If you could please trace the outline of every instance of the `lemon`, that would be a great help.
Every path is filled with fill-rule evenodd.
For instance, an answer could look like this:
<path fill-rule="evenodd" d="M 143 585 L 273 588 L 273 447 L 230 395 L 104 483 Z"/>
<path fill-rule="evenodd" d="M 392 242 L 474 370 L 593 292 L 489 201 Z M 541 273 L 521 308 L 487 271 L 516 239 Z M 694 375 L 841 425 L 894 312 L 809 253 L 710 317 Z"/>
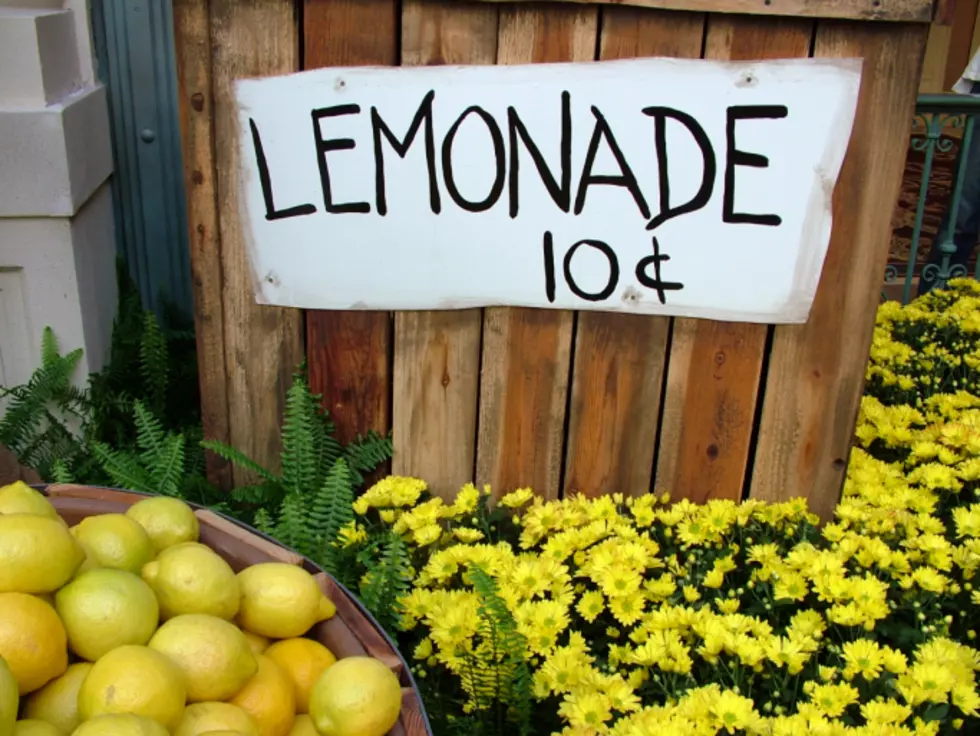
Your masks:
<path fill-rule="evenodd" d="M 362 656 L 352 656 L 340 660 L 325 670 L 314 686 L 310 702 L 310 714 L 321 736 L 383 736 L 394 726 L 398 719 L 401 707 L 401 688 L 396 675 L 384 664 L 373 658 Z"/>
<path fill-rule="evenodd" d="M 84 572 L 56 593 L 56 609 L 66 628 L 70 648 L 81 658 L 94 662 L 113 649 L 128 644 L 142 645 L 147 643 L 155 631 L 159 622 L 159 607 L 154 593 L 142 579 L 127 571 L 108 568 L 101 568 Z"/>
<path fill-rule="evenodd" d="M 20 695 L 24 695 L 37 690 L 66 671 L 68 665 L 66 632 L 54 609 L 38 597 L 21 593 L 0 593 L 0 657 L 3 657 L 17 681 Z"/>
<path fill-rule="evenodd" d="M 140 524 L 147 533 L 156 553 L 183 542 L 196 542 L 199 537 L 199 522 L 190 506 L 178 499 L 163 496 L 144 499 L 131 506 L 125 515 Z"/>
<path fill-rule="evenodd" d="M 137 522 L 122 514 L 110 513 L 85 518 L 71 530 L 77 540 L 100 567 L 120 569 L 139 574 L 143 566 L 154 558 L 153 546 L 145 530 Z"/>
<path fill-rule="evenodd" d="M 61 518 L 54 507 L 45 496 L 22 481 L 17 481 L 11 484 L 0 487 L 0 514 L 10 514 L 23 513 L 44 516 L 57 520 L 61 523 Z"/>
<path fill-rule="evenodd" d="M 87 721 L 81 724 L 70 736 L 169 736 L 167 729 L 154 720 L 134 714 L 106 714 Z"/>
<path fill-rule="evenodd" d="M 218 731 L 209 731 L 205 732 L 200 736 L 248 736 L 244 732 L 228 730 L 220 730 Z"/>
<path fill-rule="evenodd" d="M 243 629 L 271 638 L 282 639 L 302 636 L 317 622 L 331 618 L 336 612 L 334 605 L 322 592 L 314 579 L 308 572 L 297 566 L 284 563 L 260 563 L 242 570 L 238 575 L 241 585 L 242 597 L 238 620 Z"/>
<path fill-rule="evenodd" d="M 294 686 L 288 677 L 277 664 L 264 655 L 257 655 L 258 668 L 256 673 L 230 701 L 249 714 L 259 727 L 262 736 L 287 736 L 293 724 L 296 704 Z"/>
<path fill-rule="evenodd" d="M 245 635 L 249 643 L 251 651 L 256 655 L 264 653 L 272 643 L 270 639 L 247 631 L 244 631 Z"/>
<path fill-rule="evenodd" d="M 337 661 L 332 652 L 320 643 L 307 638 L 292 638 L 273 643 L 264 654 L 279 665 L 293 683 L 296 694 L 296 713 L 308 713 L 310 695 L 316 681 L 325 669 Z"/>
<path fill-rule="evenodd" d="M 174 732 L 174 736 L 201 736 L 206 733 L 225 732 L 239 733 L 245 736 L 261 736 L 259 729 L 251 717 L 239 707 L 230 703 L 214 702 L 196 703 L 188 706 L 180 723 Z"/>
<path fill-rule="evenodd" d="M 26 719 L 15 722 L 12 736 L 63 736 L 62 731 L 53 725 L 45 721 L 32 719 Z"/>
<path fill-rule="evenodd" d="M 189 702 L 221 701 L 233 697 L 257 671 L 256 660 L 243 633 L 231 623 L 217 617 L 200 614 L 188 614 L 175 617 L 162 625 L 150 640 L 149 647 L 169 657 L 185 674 L 187 681 L 187 697 Z"/>
<path fill-rule="evenodd" d="M 183 715 L 186 697 L 186 681 L 179 667 L 166 656 L 145 646 L 127 645 L 113 650 L 96 662 L 82 684 L 78 697 L 79 713 L 83 721 L 107 714 L 133 714 L 156 721 L 169 729 L 175 727 Z"/>
<path fill-rule="evenodd" d="M 161 617 L 165 620 L 178 615 L 196 613 L 209 615 L 228 620 L 233 619 L 239 610 L 240 598 L 240 586 L 234 571 L 226 561 L 204 544 L 188 542 L 172 546 L 160 553 L 158 558 L 144 566 L 141 573 L 145 581 L 150 584 L 160 603 Z"/>
<path fill-rule="evenodd" d="M 25 593 L 46 593 L 55 591 L 67 582 L 84 560 L 84 552 L 63 523 L 48 517 L 31 514 L 0 514 L 0 593 L 13 591 Z"/>
<path fill-rule="evenodd" d="M 65 673 L 26 698 L 25 717 L 47 721 L 64 733 L 69 734 L 82 722 L 78 712 L 78 693 L 85 678 L 93 666 L 90 662 L 71 664 Z"/>
<path fill-rule="evenodd" d="M 315 727 L 311 717 L 305 714 L 301 714 L 296 716 L 293 727 L 287 736 L 320 736 Z"/>
<path fill-rule="evenodd" d="M 0 734 L 5 734 L 10 732 L 17 717 L 19 704 L 19 692 L 17 682 L 10 668 L 0 655 Z"/>

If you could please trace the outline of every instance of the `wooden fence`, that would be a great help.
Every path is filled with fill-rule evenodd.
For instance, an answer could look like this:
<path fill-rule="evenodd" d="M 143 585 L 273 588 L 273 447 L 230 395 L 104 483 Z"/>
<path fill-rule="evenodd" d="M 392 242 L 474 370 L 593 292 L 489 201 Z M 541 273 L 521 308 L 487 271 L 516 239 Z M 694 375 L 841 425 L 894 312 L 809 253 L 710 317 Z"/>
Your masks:
<path fill-rule="evenodd" d="M 551 499 L 567 492 L 641 494 L 653 489 L 696 500 L 751 497 L 774 500 L 804 495 L 819 514 L 829 517 L 839 495 L 858 407 L 878 296 L 929 23 L 936 13 L 932 0 L 640 0 L 608 3 L 461 2 L 449 0 L 174 0 L 205 431 L 274 466 L 284 393 L 305 350 L 314 389 L 322 393 L 343 437 L 392 428 L 396 452 L 392 471 L 426 478 L 435 492 L 449 497 L 467 480 L 493 484 L 495 495 L 525 485 Z M 503 308 L 426 312 L 305 312 L 256 305 L 245 256 L 235 179 L 237 153 L 231 80 L 326 66 L 377 65 L 504 64 L 657 56 L 744 60 L 809 56 L 865 58 L 856 124 L 834 197 L 834 231 L 811 316 L 807 324 L 774 326 L 602 313 Z M 214 460 L 213 475 L 227 483 L 243 480 Z M 752 265 L 737 278 L 752 286 Z"/>

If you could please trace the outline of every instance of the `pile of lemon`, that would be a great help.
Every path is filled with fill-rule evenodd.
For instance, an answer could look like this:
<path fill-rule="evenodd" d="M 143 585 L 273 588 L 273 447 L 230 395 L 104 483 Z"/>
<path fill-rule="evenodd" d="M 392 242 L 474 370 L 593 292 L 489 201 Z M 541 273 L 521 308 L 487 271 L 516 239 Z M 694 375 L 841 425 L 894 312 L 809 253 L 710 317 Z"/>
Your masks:
<path fill-rule="evenodd" d="M 0 736 L 382 736 L 396 724 L 402 703 L 398 678 L 384 665 L 371 657 L 336 658 L 325 646 L 305 636 L 316 623 L 334 616 L 335 609 L 308 571 L 285 563 L 259 563 L 235 573 L 224 559 L 200 542 L 198 521 L 189 506 L 173 498 L 155 497 L 139 501 L 124 514 L 92 515 L 70 529 L 45 497 L 22 482 L 0 488 Z"/>

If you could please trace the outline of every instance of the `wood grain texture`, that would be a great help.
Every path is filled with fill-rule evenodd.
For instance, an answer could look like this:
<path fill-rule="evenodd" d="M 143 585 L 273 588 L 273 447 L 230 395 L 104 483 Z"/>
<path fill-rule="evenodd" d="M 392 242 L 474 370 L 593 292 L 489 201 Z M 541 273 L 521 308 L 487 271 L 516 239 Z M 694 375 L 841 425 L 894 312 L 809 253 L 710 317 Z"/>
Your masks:
<path fill-rule="evenodd" d="M 591 495 L 620 492 L 636 495 L 649 492 L 660 408 L 666 347 L 670 329 L 670 318 L 590 312 L 578 315 L 565 461 L 564 492 Z M 700 55 L 705 20 L 702 14 L 669 12 L 623 7 L 605 7 L 602 11 L 601 59 L 614 59 L 660 56 L 695 58 Z"/>
<path fill-rule="evenodd" d="M 750 497 L 774 501 L 800 496 L 808 498 L 812 511 L 829 520 L 840 494 L 860 400 L 881 282 L 890 242 L 891 203 L 897 200 L 904 162 L 894 151 L 905 151 L 927 31 L 924 26 L 880 27 L 844 22 L 821 22 L 816 33 L 815 55 L 829 57 L 864 56 L 865 62 L 855 126 L 833 197 L 834 217 L 830 245 L 809 319 L 807 324 L 775 327 Z"/>
<path fill-rule="evenodd" d="M 346 443 L 371 429 L 385 434 L 390 430 L 392 314 L 381 311 L 352 312 L 311 310 L 306 312 L 306 345 L 310 384 L 313 392 L 322 394 L 324 405 L 330 413 L 337 428 L 337 438 Z M 332 66 L 393 65 L 398 64 L 398 4 L 396 0 L 305 0 L 303 18 L 304 52 L 303 67 L 308 69 Z"/>
<path fill-rule="evenodd" d="M 177 71 L 179 117 L 181 129 L 189 237 L 189 252 L 195 315 L 195 323 L 203 431 L 206 438 L 229 443 L 230 437 L 221 286 L 222 281 L 221 244 L 217 211 L 217 197 L 213 132 L 214 119 L 210 25 L 207 0 L 174 0 L 173 8 Z M 227 490 L 232 487 L 232 468 L 224 459 L 207 452 L 207 475 L 212 482 Z"/>
<path fill-rule="evenodd" d="M 749 458 L 767 331 L 767 325 L 677 318 L 674 325 L 655 482 L 656 491 L 669 491 L 673 497 L 702 501 L 713 498 L 740 499 Z M 710 15 L 705 46 L 705 58 L 740 60 L 769 59 L 807 56 L 814 22 L 804 19 L 738 17 Z"/>
<path fill-rule="evenodd" d="M 393 415 L 394 473 L 424 478 L 433 493 L 451 500 L 462 485 L 474 479 L 482 310 L 471 309 L 455 311 L 397 312 L 395 320 Z M 404 0 L 402 11 L 402 65 L 493 64 L 496 60 L 498 9 L 495 5 L 444 0 Z"/>
<path fill-rule="evenodd" d="M 935 0 L 558 0 L 564 2 L 574 2 L 603 5 L 630 6 L 677 11 L 692 11 L 719 14 L 747 14 L 752 15 L 852 19 L 864 21 L 880 21 L 929 23 L 934 14 Z M 540 0 L 488 0 L 492 2 L 537 2 Z"/>
<path fill-rule="evenodd" d="M 237 181 L 238 161 L 238 131 L 231 83 L 237 78 L 287 73 L 299 69 L 296 11 L 292 0 L 209 0 L 210 19 L 217 197 L 220 232 L 221 281 L 230 443 L 269 469 L 279 468 L 281 443 L 279 430 L 285 395 L 294 371 L 303 358 L 303 322 L 300 310 L 261 306 L 256 303 L 252 275 L 247 259 Z M 251 475 L 235 467 L 234 482 L 239 485 L 252 481 Z"/>
<path fill-rule="evenodd" d="M 486 309 L 484 318 L 477 453 L 477 482 L 491 485 L 495 499 L 518 487 L 531 486 L 538 495 L 553 499 L 559 495 L 574 312 L 567 311 L 496 307 Z M 595 52 L 598 12 L 595 8 L 566 5 L 512 6 L 501 8 L 496 62 L 503 64 L 591 61 Z"/>

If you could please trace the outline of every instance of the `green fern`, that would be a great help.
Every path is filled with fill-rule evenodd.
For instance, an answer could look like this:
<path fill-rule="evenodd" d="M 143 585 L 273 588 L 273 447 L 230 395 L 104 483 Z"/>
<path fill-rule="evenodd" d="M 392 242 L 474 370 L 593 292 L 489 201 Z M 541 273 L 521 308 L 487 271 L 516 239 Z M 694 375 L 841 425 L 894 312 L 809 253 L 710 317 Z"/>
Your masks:
<path fill-rule="evenodd" d="M 116 450 L 101 442 L 94 442 L 89 446 L 92 452 L 114 484 L 130 490 L 147 493 L 155 493 L 150 474 L 140 463 L 139 458 L 133 454 L 124 451 Z"/>
<path fill-rule="evenodd" d="M 496 712 L 498 723 L 507 721 L 515 723 L 521 736 L 531 734 L 532 690 L 532 679 L 527 659 L 526 639 L 518 630 L 516 621 L 500 595 L 496 580 L 479 566 L 470 566 L 469 575 L 479 600 L 480 634 L 489 651 L 493 653 L 491 661 L 480 663 L 489 666 L 471 668 L 473 675 L 472 690 L 475 694 L 478 710 Z"/>
<path fill-rule="evenodd" d="M 53 461 L 51 472 L 53 482 L 58 483 L 73 483 L 73 477 L 70 470 L 63 460 L 59 458 Z"/>
<path fill-rule="evenodd" d="M 379 542 L 380 556 L 376 563 L 370 567 L 362 579 L 360 590 L 360 599 L 383 627 L 389 631 L 397 631 L 400 623 L 398 600 L 409 592 L 412 570 L 408 548 L 401 535 L 389 533 Z"/>
<path fill-rule="evenodd" d="M 314 539 L 314 558 L 329 572 L 339 578 L 345 577 L 337 544 L 340 530 L 354 518 L 352 505 L 354 501 L 354 492 L 351 475 L 347 463 L 342 459 L 337 459 L 321 487 L 312 498 L 308 515 L 308 523 L 311 535 Z"/>
<path fill-rule="evenodd" d="M 235 448 L 215 440 L 205 440 L 200 443 L 203 448 L 209 450 L 219 457 L 250 472 L 263 478 L 271 483 L 280 484 L 280 478 L 266 469 L 243 453 Z"/>
<path fill-rule="evenodd" d="M 145 389 L 150 405 L 157 414 L 162 416 L 165 410 L 167 395 L 169 361 L 166 341 L 155 316 L 152 312 L 146 312 L 144 316 L 142 340 L 140 346 L 140 371 L 144 381 Z"/>
<path fill-rule="evenodd" d="M 288 493 L 304 494 L 314 489 L 317 478 L 317 454 L 315 444 L 316 407 L 312 403 L 308 386 L 302 378 L 297 377 L 287 392 L 282 432 L 282 483 Z"/>

